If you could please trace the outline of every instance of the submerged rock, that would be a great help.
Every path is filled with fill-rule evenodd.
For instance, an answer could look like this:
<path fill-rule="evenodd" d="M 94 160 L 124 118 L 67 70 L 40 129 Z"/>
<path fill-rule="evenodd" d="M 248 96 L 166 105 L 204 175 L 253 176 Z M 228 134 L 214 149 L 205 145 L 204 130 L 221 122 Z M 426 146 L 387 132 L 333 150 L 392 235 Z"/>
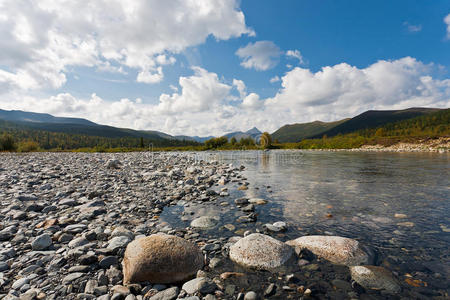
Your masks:
<path fill-rule="evenodd" d="M 211 228 L 217 225 L 218 221 L 216 218 L 208 216 L 202 216 L 200 217 L 195 219 L 191 222 L 191 226 L 197 228 L 203 229 L 207 228 Z"/>
<path fill-rule="evenodd" d="M 366 289 L 383 290 L 390 293 L 396 293 L 400 292 L 401 288 L 397 281 L 394 277 L 391 272 L 384 268 L 379 266 L 353 266 L 349 268 L 353 280 L 354 280 Z"/>
<path fill-rule="evenodd" d="M 124 283 L 147 281 L 154 283 L 171 283 L 185 280 L 195 275 L 197 271 L 203 267 L 203 255 L 199 248 L 194 244 L 182 238 L 175 236 L 163 234 L 156 234 L 133 241 L 127 246 L 122 264 L 123 263 Z"/>
<path fill-rule="evenodd" d="M 300 253 L 302 249 L 306 249 L 318 256 L 328 260 L 336 264 L 351 266 L 371 263 L 372 259 L 371 255 L 362 247 L 358 241 L 348 238 L 336 236 L 305 236 L 286 242 L 286 244 L 294 247 L 296 252 Z"/>
<path fill-rule="evenodd" d="M 257 233 L 253 233 L 243 238 L 230 247 L 230 259 L 243 266 L 259 269 L 269 270 L 277 268 L 285 264 L 289 259 L 293 257 L 294 253 L 293 249 L 285 244 L 269 236 Z"/>

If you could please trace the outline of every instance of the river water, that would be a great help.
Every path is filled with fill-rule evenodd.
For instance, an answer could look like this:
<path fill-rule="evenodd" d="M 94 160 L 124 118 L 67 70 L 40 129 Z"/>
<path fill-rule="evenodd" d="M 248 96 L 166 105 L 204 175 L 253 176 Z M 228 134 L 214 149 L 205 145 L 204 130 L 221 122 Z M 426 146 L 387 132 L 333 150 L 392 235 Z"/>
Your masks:
<path fill-rule="evenodd" d="M 164 212 L 162 217 L 174 226 L 188 226 L 180 218 L 183 211 L 194 217 L 201 215 L 220 215 L 221 225 L 232 224 L 237 228 L 233 233 L 221 227 L 209 233 L 213 236 L 232 236 L 248 230 L 254 231 L 263 228 L 263 224 L 282 220 L 287 223 L 288 229 L 285 233 L 272 235 L 283 241 L 310 234 L 335 235 L 353 238 L 373 248 L 377 254 L 377 265 L 381 265 L 392 271 L 400 281 L 403 289 L 401 297 L 423 299 L 429 298 L 446 299 L 450 289 L 450 154 L 422 153 L 408 153 L 301 151 L 278 151 L 236 151 L 195 153 L 196 159 L 229 163 L 237 167 L 246 166 L 242 173 L 249 185 L 247 190 L 239 191 L 235 188 L 229 187 L 230 196 L 221 198 L 220 201 L 229 201 L 230 205 L 226 207 L 204 204 L 172 207 Z M 256 206 L 257 222 L 253 223 L 237 224 L 235 219 L 243 213 L 232 204 L 237 197 L 262 198 L 269 202 L 265 205 Z M 329 281 L 335 278 L 347 278 L 334 275 L 314 275 L 314 271 L 323 273 L 327 266 L 312 271 L 311 280 Z M 376 292 L 368 296 L 377 299 L 386 296 Z M 344 298 L 345 292 L 334 296 Z"/>

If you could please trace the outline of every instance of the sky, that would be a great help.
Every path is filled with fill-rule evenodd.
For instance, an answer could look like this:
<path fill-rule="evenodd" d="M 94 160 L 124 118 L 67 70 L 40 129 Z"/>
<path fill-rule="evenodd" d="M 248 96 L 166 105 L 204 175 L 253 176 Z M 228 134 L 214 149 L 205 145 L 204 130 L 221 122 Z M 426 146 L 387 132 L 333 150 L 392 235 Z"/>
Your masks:
<path fill-rule="evenodd" d="M 259 0 L 98 0 L 83 1 L 68 0 L 0 0 L 0 109 L 15 109 L 52 114 L 56 116 L 81 117 L 102 124 L 144 130 L 156 130 L 175 135 L 218 136 L 232 131 L 247 130 L 255 126 L 262 131 L 272 132 L 286 124 L 310 122 L 315 120 L 332 121 L 354 116 L 370 109 L 403 109 L 411 107 L 450 107 L 450 1 L 446 0 L 369 0 L 365 1 L 353 0 L 287 0 L 281 1 Z"/>

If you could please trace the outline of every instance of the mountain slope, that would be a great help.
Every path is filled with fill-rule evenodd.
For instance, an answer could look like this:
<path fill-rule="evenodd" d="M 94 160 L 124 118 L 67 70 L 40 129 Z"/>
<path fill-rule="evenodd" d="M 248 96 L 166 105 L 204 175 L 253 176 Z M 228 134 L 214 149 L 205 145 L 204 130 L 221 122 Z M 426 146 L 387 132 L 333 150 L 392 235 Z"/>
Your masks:
<path fill-rule="evenodd" d="M 367 111 L 340 124 L 330 129 L 310 137 L 313 138 L 320 138 L 324 135 L 331 137 L 340 134 L 344 134 L 366 129 L 375 128 L 386 124 L 409 119 L 440 111 L 440 109 L 432 108 L 408 108 L 410 109 L 398 110 L 373 110 Z"/>
<path fill-rule="evenodd" d="M 179 136 L 174 136 L 175 139 L 180 140 L 191 141 L 195 141 L 201 143 L 202 143 L 210 139 L 215 137 L 213 136 L 209 136 L 203 137 L 197 136 L 193 136 L 177 135 Z"/>
<path fill-rule="evenodd" d="M 55 148 L 66 149 L 73 149 L 81 147 L 93 147 L 101 145 L 108 147 L 139 147 L 140 145 L 171 146 L 196 145 L 198 143 L 189 139 L 182 140 L 158 131 L 142 131 L 103 125 L 100 125 L 85 119 L 73 118 L 65 118 L 55 117 L 48 114 L 44 114 L 20 111 L 12 111 L 0 110 L 0 132 L 7 132 L 11 134 L 19 141 L 32 140 L 37 141 L 42 148 L 49 149 Z"/>
<path fill-rule="evenodd" d="M 240 131 L 234 132 L 233 132 L 223 135 L 229 139 L 233 138 L 233 137 L 238 141 L 239 141 L 244 138 L 251 138 L 257 141 L 260 137 L 262 133 L 262 132 L 255 127 L 253 127 L 253 128 L 245 132 Z"/>
<path fill-rule="evenodd" d="M 56 117 L 49 114 L 29 112 L 18 110 L 13 110 L 9 111 L 0 109 L 0 119 L 7 120 L 5 121 L 20 122 L 47 123 L 75 124 L 95 126 L 97 124 L 88 120 L 80 118 L 76 118 Z"/>
<path fill-rule="evenodd" d="M 281 143 L 292 142 L 297 142 L 303 139 L 318 135 L 337 126 L 350 119 L 345 119 L 340 121 L 330 122 L 326 122 L 316 121 L 308 123 L 302 123 L 286 125 L 283 126 L 271 134 L 273 140 L 276 140 Z"/>

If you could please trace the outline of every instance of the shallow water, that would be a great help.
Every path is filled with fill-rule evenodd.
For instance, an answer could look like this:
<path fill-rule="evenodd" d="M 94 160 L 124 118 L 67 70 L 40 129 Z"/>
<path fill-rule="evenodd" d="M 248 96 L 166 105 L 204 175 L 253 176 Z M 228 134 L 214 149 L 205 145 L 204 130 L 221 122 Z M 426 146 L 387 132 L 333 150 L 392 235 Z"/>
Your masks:
<path fill-rule="evenodd" d="M 161 217 L 175 227 L 188 226 L 190 221 L 181 221 L 182 212 L 191 219 L 201 215 L 220 215 L 222 225 L 230 223 L 237 227 L 234 233 L 220 226 L 208 232 L 211 237 L 230 236 L 249 230 L 262 229 L 262 224 L 285 220 L 289 229 L 283 234 L 271 234 L 283 241 L 307 234 L 337 235 L 354 238 L 375 249 L 377 253 L 377 264 L 382 265 L 394 272 L 402 284 L 404 297 L 421 298 L 446 296 L 449 291 L 450 259 L 450 154 L 422 153 L 333 152 L 319 151 L 230 151 L 222 152 L 188 154 L 197 159 L 218 161 L 246 167 L 241 173 L 249 183 L 249 190 L 237 191 L 235 184 L 228 184 L 230 196 L 219 199 L 217 203 L 227 201 L 231 204 L 225 207 L 209 203 L 199 204 L 192 203 L 188 207 L 179 205 L 166 209 Z M 256 197 L 268 200 L 268 204 L 257 206 L 258 219 L 256 223 L 237 224 L 235 219 L 243 214 L 232 202 L 239 197 Z M 407 218 L 396 218 L 394 214 L 404 214 Z M 217 186 L 217 191 L 223 186 Z"/>

